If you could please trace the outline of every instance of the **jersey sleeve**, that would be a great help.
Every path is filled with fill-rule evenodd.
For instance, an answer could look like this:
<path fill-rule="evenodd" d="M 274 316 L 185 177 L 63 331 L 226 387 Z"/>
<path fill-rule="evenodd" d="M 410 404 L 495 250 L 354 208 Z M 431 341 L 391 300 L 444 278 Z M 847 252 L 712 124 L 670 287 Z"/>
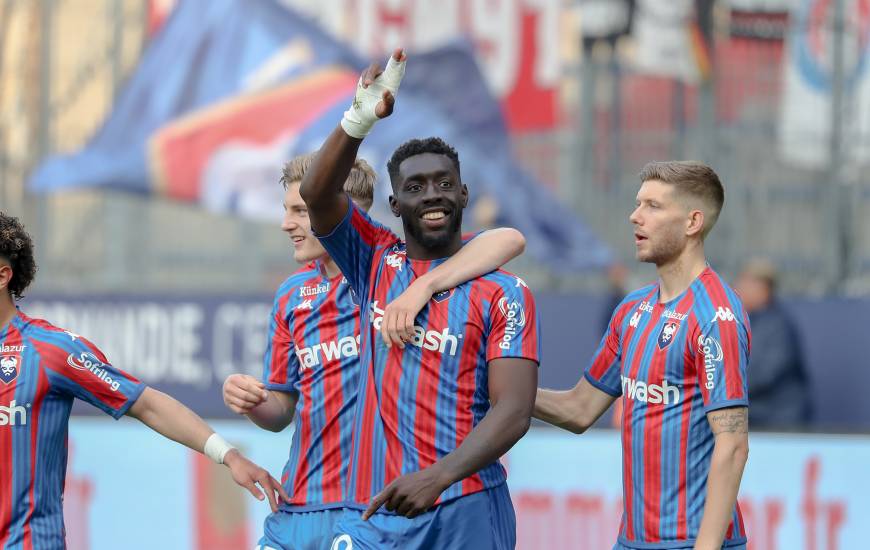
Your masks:
<path fill-rule="evenodd" d="M 290 327 L 289 315 L 285 314 L 291 293 L 279 291 L 274 300 L 268 331 L 268 338 L 266 350 L 264 356 L 264 368 L 262 380 L 267 389 L 290 392 L 296 390 L 296 385 L 299 379 L 299 363 Z"/>
<path fill-rule="evenodd" d="M 74 397 L 91 404 L 116 419 L 124 415 L 140 396 L 146 386 L 132 375 L 111 365 L 105 355 L 93 344 L 84 338 L 60 332 L 50 347 L 44 359 L 52 389 Z"/>
<path fill-rule="evenodd" d="M 392 231 L 374 221 L 352 201 L 348 199 L 349 207 L 347 213 L 341 222 L 328 235 L 317 235 L 320 241 L 331 257 L 336 263 L 353 289 L 361 299 L 368 295 L 369 280 L 375 254 L 378 247 L 392 244 L 400 240 Z"/>
<path fill-rule="evenodd" d="M 598 347 L 585 371 L 584 376 L 591 385 L 612 396 L 617 397 L 622 395 L 621 373 L 620 368 L 621 352 L 620 329 L 626 310 L 622 302 L 614 311 L 608 324 L 606 332 L 602 338 Z"/>
<path fill-rule="evenodd" d="M 501 358 L 519 358 L 528 359 L 540 364 L 541 353 L 540 336 L 540 324 L 533 295 L 524 282 L 515 277 L 510 277 L 509 281 L 502 284 L 490 301 L 489 310 L 490 327 L 487 339 L 486 362 Z"/>
<path fill-rule="evenodd" d="M 717 317 L 696 329 L 697 338 L 694 364 L 704 404 L 705 412 L 727 407 L 740 406 L 748 406 L 747 368 L 749 357 L 750 334 L 747 323 L 733 315 L 723 315 L 724 319 Z"/>

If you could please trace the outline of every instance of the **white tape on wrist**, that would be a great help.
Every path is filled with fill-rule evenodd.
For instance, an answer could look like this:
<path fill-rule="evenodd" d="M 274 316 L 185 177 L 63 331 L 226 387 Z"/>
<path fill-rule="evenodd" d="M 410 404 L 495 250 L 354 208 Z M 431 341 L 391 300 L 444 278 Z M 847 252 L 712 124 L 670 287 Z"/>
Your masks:
<path fill-rule="evenodd" d="M 204 454 L 218 464 L 222 464 L 227 453 L 236 447 L 231 445 L 218 434 L 214 432 L 207 440 L 203 449 Z"/>
<path fill-rule="evenodd" d="M 405 61 L 396 61 L 391 55 L 385 69 L 367 88 L 362 85 L 362 77 L 358 83 L 355 96 L 351 106 L 344 114 L 341 125 L 345 132 L 352 137 L 362 139 L 370 132 L 375 123 L 379 120 L 375 112 L 376 105 L 383 100 L 384 91 L 390 91 L 395 100 L 398 89 L 405 72 Z"/>

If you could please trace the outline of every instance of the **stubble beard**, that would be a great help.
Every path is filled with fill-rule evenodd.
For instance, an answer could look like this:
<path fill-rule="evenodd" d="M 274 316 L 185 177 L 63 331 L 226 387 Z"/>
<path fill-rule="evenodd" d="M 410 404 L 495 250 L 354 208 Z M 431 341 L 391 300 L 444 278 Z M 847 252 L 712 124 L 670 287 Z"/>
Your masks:
<path fill-rule="evenodd" d="M 665 265 L 669 263 L 679 256 L 683 245 L 678 235 L 664 233 L 654 245 L 651 239 L 647 239 L 651 247 L 646 253 L 638 252 L 637 259 L 642 262 L 655 264 L 657 266 Z"/>
<path fill-rule="evenodd" d="M 450 224 L 445 230 L 434 233 L 423 231 L 422 223 L 416 221 L 406 224 L 406 230 L 409 235 L 425 249 L 436 249 L 445 247 L 449 245 L 455 234 L 461 231 L 462 216 L 461 212 L 457 215 L 453 215 Z"/>

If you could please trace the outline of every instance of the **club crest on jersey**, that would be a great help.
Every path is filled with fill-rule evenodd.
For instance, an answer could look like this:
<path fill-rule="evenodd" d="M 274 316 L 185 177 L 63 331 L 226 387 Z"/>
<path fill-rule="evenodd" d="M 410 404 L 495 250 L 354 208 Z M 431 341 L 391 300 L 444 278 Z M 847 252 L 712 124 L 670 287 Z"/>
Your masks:
<path fill-rule="evenodd" d="M 439 292 L 433 295 L 433 300 L 438 303 L 441 303 L 449 299 L 453 294 L 453 289 L 445 290 L 446 291 Z"/>
<path fill-rule="evenodd" d="M 0 356 L 0 381 L 7 385 L 13 382 L 18 377 L 19 369 L 20 357 L 16 356 Z"/>
<path fill-rule="evenodd" d="M 658 338 L 658 345 L 659 349 L 663 349 L 669 345 L 674 339 L 675 334 L 679 328 L 679 324 L 674 321 L 669 321 L 663 326 Z"/>

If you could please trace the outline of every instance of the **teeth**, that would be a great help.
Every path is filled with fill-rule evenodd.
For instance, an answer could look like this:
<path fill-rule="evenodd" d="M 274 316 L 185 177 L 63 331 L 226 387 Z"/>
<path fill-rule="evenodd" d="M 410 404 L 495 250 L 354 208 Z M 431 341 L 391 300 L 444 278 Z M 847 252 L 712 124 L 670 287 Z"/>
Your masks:
<path fill-rule="evenodd" d="M 438 220 L 443 218 L 446 214 L 442 211 L 437 211 L 439 212 L 429 212 L 423 215 L 423 219 L 430 220 Z"/>

